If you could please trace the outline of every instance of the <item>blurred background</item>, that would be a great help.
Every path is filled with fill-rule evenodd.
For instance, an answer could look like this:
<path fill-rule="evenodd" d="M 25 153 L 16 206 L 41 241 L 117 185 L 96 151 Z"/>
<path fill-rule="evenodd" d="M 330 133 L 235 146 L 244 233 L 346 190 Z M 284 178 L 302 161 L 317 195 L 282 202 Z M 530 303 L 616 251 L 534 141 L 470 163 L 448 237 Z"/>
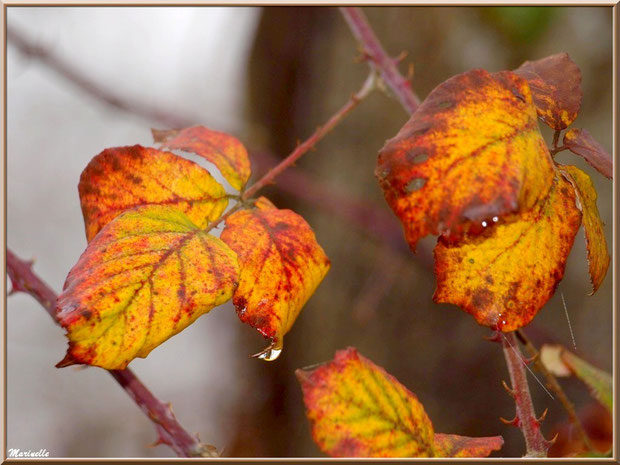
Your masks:
<path fill-rule="evenodd" d="M 35 258 L 35 271 L 57 291 L 86 246 L 77 190 L 78 176 L 91 158 L 108 146 L 151 144 L 150 128 L 177 127 L 194 123 L 235 134 L 250 149 L 256 178 L 313 132 L 361 86 L 369 70 L 337 7 L 199 8 L 8 7 L 8 246 L 22 258 Z M 264 363 L 247 357 L 266 346 L 257 332 L 239 322 L 231 304 L 220 307 L 131 366 L 158 398 L 172 402 L 179 422 L 228 456 L 321 456 L 312 439 L 294 369 L 333 358 L 334 351 L 351 345 L 399 379 L 420 398 L 437 431 L 472 436 L 503 435 L 506 443 L 499 456 L 520 456 L 525 448 L 519 430 L 499 423 L 498 416 L 512 418 L 515 406 L 499 383 L 508 376 L 500 346 L 482 339 L 491 333 L 454 306 L 433 304 L 434 281 L 430 255 L 435 238 L 426 238 L 417 256 L 410 253 L 373 175 L 378 150 L 409 118 L 398 102 L 376 91 L 310 153 L 264 192 L 281 208 L 292 208 L 307 218 L 332 261 L 331 271 L 306 306 L 285 341 L 285 350 L 276 362 Z M 524 61 L 566 51 L 582 70 L 583 104 L 574 127 L 585 127 L 610 153 L 612 146 L 612 8 L 598 7 L 376 7 L 363 9 L 385 48 L 392 56 L 407 51 L 401 70 L 414 66 L 413 87 L 421 99 L 448 77 L 476 67 L 494 71 L 518 67 Z M 146 447 L 156 439 L 153 425 L 103 370 L 96 368 L 53 368 L 67 349 L 63 333 L 30 296 L 21 293 L 8 298 L 7 447 L 50 451 L 50 457 L 172 457 L 167 446 Z M 573 347 L 560 293 L 564 294 L 579 356 L 610 372 L 612 367 L 612 269 L 596 296 L 587 297 L 590 288 L 583 235 L 579 232 L 558 292 L 525 331 L 535 343 L 554 342 Z M 612 184 L 571 153 L 562 151 L 557 160 L 577 165 L 591 175 L 599 193 L 598 204 L 609 246 L 612 238 Z M 550 408 L 543 430 L 547 438 L 567 419 L 563 408 L 529 377 L 537 412 Z M 561 382 L 580 412 L 595 409 L 585 387 L 569 379 Z M 594 424 L 600 436 L 612 434 L 604 417 Z"/>

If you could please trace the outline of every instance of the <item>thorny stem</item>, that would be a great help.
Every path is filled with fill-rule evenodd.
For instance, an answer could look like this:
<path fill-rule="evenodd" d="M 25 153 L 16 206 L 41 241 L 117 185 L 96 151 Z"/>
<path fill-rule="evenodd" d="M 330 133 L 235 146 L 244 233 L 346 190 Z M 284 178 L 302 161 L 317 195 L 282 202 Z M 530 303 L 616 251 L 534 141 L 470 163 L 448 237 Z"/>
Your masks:
<path fill-rule="evenodd" d="M 567 413 L 572 424 L 581 438 L 585 446 L 590 450 L 594 450 L 588 436 L 585 431 L 581 422 L 576 413 L 574 406 L 567 396 L 555 377 L 546 367 L 542 362 L 540 358 L 540 353 L 537 349 L 521 330 L 516 330 L 517 339 L 522 343 L 533 361 L 533 365 L 539 372 L 545 376 L 547 387 L 553 391 L 561 402 Z"/>
<path fill-rule="evenodd" d="M 525 368 L 525 362 L 517 345 L 514 332 L 502 333 L 502 345 L 507 364 L 512 386 L 510 393 L 514 399 L 516 407 L 516 415 L 512 423 L 520 428 L 525 439 L 526 445 L 526 457 L 546 457 L 548 449 L 552 443 L 543 437 L 540 428 L 540 422 L 542 418 L 537 418 L 535 412 L 527 380 Z"/>
<path fill-rule="evenodd" d="M 212 446 L 201 443 L 198 437 L 186 431 L 177 420 L 169 404 L 164 403 L 155 397 L 130 369 L 123 370 L 108 370 L 111 375 L 130 396 L 139 407 L 156 426 L 158 437 L 156 444 L 164 443 L 172 448 L 179 457 L 218 457 L 216 449 Z M 58 324 L 55 315 L 56 293 L 32 271 L 32 262 L 25 261 L 16 256 L 11 250 L 6 248 L 6 261 L 7 271 L 13 286 L 11 293 L 24 292 L 35 298 L 54 320 Z"/>
<path fill-rule="evenodd" d="M 365 98 L 374 90 L 376 77 L 374 72 L 371 72 L 361 88 L 357 93 L 353 94 L 349 101 L 336 112 L 330 118 L 324 125 L 320 127 L 307 139 L 296 147 L 296 149 L 277 165 L 271 169 L 261 178 L 246 190 L 241 196 L 242 200 L 246 200 L 250 198 L 261 189 L 272 182 L 278 175 L 290 167 L 302 156 L 310 150 L 328 133 L 341 122 L 344 117 L 356 107 Z"/>
<path fill-rule="evenodd" d="M 340 10 L 353 34 L 363 48 L 363 53 L 367 57 L 372 68 L 378 72 L 383 81 L 387 84 L 409 114 L 413 113 L 419 105 L 420 101 L 411 88 L 411 83 L 399 73 L 397 66 L 397 59 L 392 58 L 386 53 L 361 9 L 357 7 L 341 7 Z"/>

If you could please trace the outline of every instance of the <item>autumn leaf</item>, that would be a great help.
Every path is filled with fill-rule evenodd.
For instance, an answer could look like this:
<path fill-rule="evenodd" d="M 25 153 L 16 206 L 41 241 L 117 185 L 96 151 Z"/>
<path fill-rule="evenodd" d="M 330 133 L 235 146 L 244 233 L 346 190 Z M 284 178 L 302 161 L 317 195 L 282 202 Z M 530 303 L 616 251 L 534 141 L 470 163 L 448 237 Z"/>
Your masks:
<path fill-rule="evenodd" d="M 449 434 L 436 433 L 434 438 L 435 448 L 435 457 L 442 457 L 466 458 L 471 457 L 487 457 L 493 451 L 501 449 L 503 442 L 502 436 L 486 437 L 481 437 L 475 438 Z"/>
<path fill-rule="evenodd" d="M 433 426 L 417 397 L 384 370 L 359 354 L 354 347 L 336 352 L 334 360 L 311 369 L 298 369 L 296 373 L 302 388 L 307 415 L 310 421 L 314 440 L 323 452 L 333 457 L 440 457 L 457 456 L 461 457 L 488 456 L 491 451 L 499 449 L 503 443 L 502 437 L 482 438 L 472 438 L 434 433 Z"/>
<path fill-rule="evenodd" d="M 453 303 L 474 316 L 478 323 L 506 332 L 515 330 L 528 324 L 553 294 L 564 273 L 566 262 L 581 221 L 581 213 L 577 207 L 575 193 L 570 183 L 558 174 L 547 199 L 528 212 L 488 226 L 481 235 L 465 237 L 453 243 L 441 237 L 434 251 L 437 286 L 433 299 L 439 303 Z"/>
<path fill-rule="evenodd" d="M 240 141 L 225 133 L 215 131 L 202 126 L 196 126 L 176 131 L 172 130 L 151 130 L 155 141 L 170 149 L 176 149 L 197 154 L 215 165 L 233 188 L 240 190 L 244 187 L 250 177 L 251 171 L 250 163 L 246 149 Z"/>
<path fill-rule="evenodd" d="M 276 359 L 282 348 L 284 335 L 289 331 L 302 308 L 326 274 L 330 265 L 329 260 L 318 243 L 312 230 L 302 217 L 291 211 L 276 209 L 268 200 L 260 198 L 255 209 L 238 211 L 228 217 L 221 238 L 238 255 L 240 267 L 239 285 L 232 298 L 240 319 L 255 328 L 266 338 L 271 339 L 272 345 L 256 356 L 268 360 Z"/>
<path fill-rule="evenodd" d="M 388 203 L 403 224 L 406 237 L 413 250 L 419 239 L 429 234 L 458 234 L 479 227 L 480 223 L 505 214 L 530 210 L 541 198 L 545 198 L 552 183 L 554 170 L 551 158 L 538 128 L 536 113 L 527 81 L 508 71 L 491 74 L 483 70 L 474 70 L 453 77 L 435 88 L 397 135 L 387 143 L 380 153 L 376 172 Z"/>
<path fill-rule="evenodd" d="M 583 216 L 583 224 L 586 241 L 589 266 L 589 271 L 593 287 L 590 295 L 594 294 L 598 289 L 602 283 L 605 277 L 609 266 L 610 260 L 603 228 L 604 224 L 601 220 L 596 203 L 597 197 L 597 192 L 589 176 L 575 166 L 565 165 L 560 165 L 560 169 L 574 186 Z"/>
<path fill-rule="evenodd" d="M 570 129 L 564 134 L 563 143 L 570 151 L 582 157 L 592 166 L 598 171 L 609 179 L 613 179 L 613 164 L 612 157 L 599 142 L 594 139 L 586 129 Z"/>
<path fill-rule="evenodd" d="M 597 368 L 579 357 L 561 345 L 555 345 L 545 344 L 541 349 L 541 360 L 545 367 L 556 376 L 567 376 L 573 374 L 588 386 L 593 397 L 597 399 L 608 411 L 609 413 L 613 413 L 613 381 L 611 375 Z"/>
<path fill-rule="evenodd" d="M 547 125 L 556 130 L 562 130 L 569 126 L 576 118 L 580 108 L 582 99 L 581 74 L 579 67 L 571 60 L 567 53 L 561 53 L 534 61 L 526 61 L 514 72 L 526 79 L 530 87 L 538 115 Z"/>
<path fill-rule="evenodd" d="M 57 302 L 57 319 L 67 331 L 69 347 L 66 358 L 57 365 L 64 366 L 78 363 L 98 366 L 108 369 L 123 369 L 136 357 L 146 357 L 151 350 L 192 323 L 201 315 L 230 299 L 237 282 L 239 270 L 236 257 L 225 243 L 201 230 L 181 211 L 165 206 L 140 206 L 119 216 L 106 225 L 92 241 L 68 275 L 63 291 Z"/>
<path fill-rule="evenodd" d="M 124 211 L 142 205 L 167 205 L 183 211 L 191 221 L 200 227 L 204 227 L 221 215 L 228 203 L 225 190 L 208 172 L 196 164 L 171 153 L 135 145 L 126 147 L 109 148 L 94 157 L 82 173 L 78 187 L 85 224 L 86 234 L 89 241 L 110 221 Z"/>

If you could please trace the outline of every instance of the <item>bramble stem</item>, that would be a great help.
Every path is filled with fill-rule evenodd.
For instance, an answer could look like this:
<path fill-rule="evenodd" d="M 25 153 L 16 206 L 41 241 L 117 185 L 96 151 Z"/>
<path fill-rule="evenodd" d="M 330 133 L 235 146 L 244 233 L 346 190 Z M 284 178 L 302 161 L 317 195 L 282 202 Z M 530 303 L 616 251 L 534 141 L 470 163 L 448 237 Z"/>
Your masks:
<path fill-rule="evenodd" d="M 272 182 L 278 175 L 293 165 L 297 160 L 311 149 L 328 133 L 343 120 L 348 113 L 358 106 L 360 102 L 370 94 L 375 87 L 375 75 L 372 71 L 358 92 L 352 95 L 348 102 L 344 105 L 335 113 L 330 118 L 324 125 L 320 127 L 307 139 L 277 165 L 269 170 L 266 174 L 247 189 L 242 195 L 242 199 L 246 200 L 250 198 L 261 189 Z"/>
<path fill-rule="evenodd" d="M 155 423 L 158 434 L 156 444 L 163 443 L 169 446 L 181 457 L 214 457 L 218 456 L 216 449 L 212 446 L 201 443 L 196 435 L 190 434 L 179 424 L 169 404 L 164 403 L 155 397 L 130 369 L 123 370 L 108 370 L 112 376 L 130 396 L 151 421 Z M 32 262 L 22 260 L 7 248 L 6 253 L 6 260 L 7 272 L 11 280 L 13 288 L 10 293 L 23 292 L 35 298 L 54 320 L 58 324 L 55 315 L 55 304 L 57 297 L 56 293 L 32 271 Z"/>
<path fill-rule="evenodd" d="M 540 428 L 540 420 L 536 417 L 533 404 L 530 393 L 525 370 L 525 362 L 517 345 L 514 332 L 502 333 L 502 345 L 510 376 L 512 388 L 510 394 L 514 399 L 516 407 L 516 416 L 513 423 L 520 428 L 525 439 L 526 445 L 526 457 L 547 457 L 547 451 L 552 442 L 546 440 L 542 435 Z"/>
<path fill-rule="evenodd" d="M 353 34 L 363 48 L 363 53 L 368 57 L 370 65 L 380 76 L 393 92 L 407 112 L 411 114 L 416 110 L 420 102 L 419 98 L 415 95 L 411 88 L 411 83 L 399 73 L 397 66 L 397 60 L 391 57 L 386 53 L 360 8 L 356 7 L 341 7 L 340 10 Z"/>
<path fill-rule="evenodd" d="M 521 330 L 517 330 L 516 333 L 517 338 L 524 346 L 533 360 L 533 365 L 539 372 L 545 376 L 547 387 L 553 391 L 561 402 L 567 413 L 572 424 L 580 436 L 585 446 L 590 450 L 594 450 L 588 436 L 585 431 L 582 424 L 577 415 L 574 406 L 567 396 L 555 377 L 546 367 L 542 362 L 540 358 L 540 353 L 537 349 Z"/>

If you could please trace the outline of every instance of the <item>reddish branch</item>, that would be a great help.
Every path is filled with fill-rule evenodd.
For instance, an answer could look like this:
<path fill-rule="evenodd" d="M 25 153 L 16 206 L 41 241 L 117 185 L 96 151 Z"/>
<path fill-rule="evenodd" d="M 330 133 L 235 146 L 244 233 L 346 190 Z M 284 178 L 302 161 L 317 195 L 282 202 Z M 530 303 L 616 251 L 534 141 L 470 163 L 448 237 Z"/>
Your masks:
<path fill-rule="evenodd" d="M 353 34 L 363 48 L 363 53 L 367 57 L 372 68 L 376 70 L 383 80 L 393 92 L 407 112 L 411 114 L 416 110 L 420 102 L 419 98 L 415 95 L 411 88 L 411 83 L 399 73 L 397 66 L 397 59 L 392 58 L 386 53 L 367 20 L 363 12 L 358 7 L 341 7 L 340 9 Z"/>
<path fill-rule="evenodd" d="M 520 428 L 523 434 L 526 443 L 527 457 L 547 457 L 547 451 L 554 441 L 547 441 L 543 436 L 540 428 L 540 424 L 544 418 L 547 412 L 546 410 L 540 418 L 536 417 L 532 400 L 530 393 L 526 375 L 525 362 L 519 349 L 516 340 L 514 332 L 503 334 L 501 342 L 506 360 L 511 381 L 512 389 L 505 386 L 510 395 L 513 397 L 516 407 L 516 414 L 513 420 L 504 422 L 511 424 Z"/>
<path fill-rule="evenodd" d="M 158 434 L 157 444 L 163 443 L 168 445 L 181 457 L 194 457 L 198 456 L 209 457 L 218 456 L 215 448 L 200 442 L 198 437 L 187 432 L 178 422 L 170 406 L 157 399 L 129 368 L 124 370 L 113 370 L 109 372 L 130 396 L 145 414 L 155 423 Z M 6 253 L 6 261 L 7 271 L 12 283 L 11 293 L 24 292 L 35 298 L 57 323 L 55 312 L 55 304 L 57 296 L 54 291 L 32 271 L 32 262 L 22 260 L 7 248 Z"/>
<path fill-rule="evenodd" d="M 567 413 L 572 424 L 586 447 L 590 450 L 594 450 L 590 440 L 575 410 L 574 406 L 567 396 L 555 377 L 545 366 L 540 357 L 540 353 L 531 341 L 525 335 L 523 331 L 519 330 L 516 333 L 517 338 L 524 346 L 533 362 L 533 366 L 545 377 L 547 387 L 553 391 L 561 402 Z"/>
<path fill-rule="evenodd" d="M 343 118 L 355 108 L 374 88 L 375 76 L 373 71 L 368 77 L 360 90 L 356 93 L 335 113 L 331 117 L 324 125 L 320 127 L 307 139 L 302 143 L 290 154 L 276 166 L 271 169 L 261 178 L 246 190 L 242 195 L 242 199 L 249 199 L 259 190 L 272 182 L 277 176 L 290 167 L 302 156 L 310 150 L 328 133 L 341 122 Z"/>

